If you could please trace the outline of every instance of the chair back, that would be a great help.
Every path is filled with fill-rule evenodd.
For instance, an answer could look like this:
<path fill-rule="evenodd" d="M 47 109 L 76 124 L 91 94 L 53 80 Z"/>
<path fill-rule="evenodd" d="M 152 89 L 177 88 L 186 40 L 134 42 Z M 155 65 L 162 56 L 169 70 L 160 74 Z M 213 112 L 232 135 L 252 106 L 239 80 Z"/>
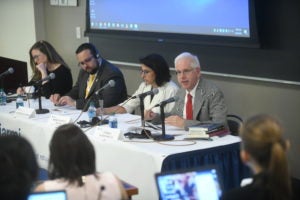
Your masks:
<path fill-rule="evenodd" d="M 243 123 L 243 119 L 237 115 L 233 114 L 228 114 L 227 117 L 227 122 L 229 129 L 231 133 L 231 135 L 233 135 L 238 136 L 239 134 L 239 129 L 242 123 Z"/>

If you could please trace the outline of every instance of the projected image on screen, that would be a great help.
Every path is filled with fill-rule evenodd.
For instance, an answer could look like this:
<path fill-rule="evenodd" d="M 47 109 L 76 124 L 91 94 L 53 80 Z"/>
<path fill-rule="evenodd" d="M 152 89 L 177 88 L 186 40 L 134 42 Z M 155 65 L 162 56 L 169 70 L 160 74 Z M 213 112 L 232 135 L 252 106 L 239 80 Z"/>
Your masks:
<path fill-rule="evenodd" d="M 121 1 L 117 0 L 89 0 L 89 15 L 90 19 L 89 24 L 91 30 L 114 30 L 125 31 L 148 32 L 171 33 L 176 33 L 200 35 L 207 35 L 226 36 L 246 38 L 250 38 L 250 29 L 249 4 L 248 0 L 162 0 L 154 0 L 150 1 L 132 0 Z"/>

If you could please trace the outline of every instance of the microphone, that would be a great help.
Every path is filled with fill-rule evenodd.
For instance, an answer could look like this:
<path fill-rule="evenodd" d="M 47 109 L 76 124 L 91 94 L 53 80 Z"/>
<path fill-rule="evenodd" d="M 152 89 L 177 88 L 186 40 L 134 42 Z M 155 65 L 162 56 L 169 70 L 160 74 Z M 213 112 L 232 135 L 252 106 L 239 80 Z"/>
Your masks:
<path fill-rule="evenodd" d="M 139 98 L 137 97 L 142 97 L 142 98 L 148 95 L 154 95 L 158 93 L 160 91 L 156 88 L 155 88 L 150 91 L 139 94 L 132 97 L 132 99 Z"/>
<path fill-rule="evenodd" d="M 114 87 L 115 85 L 115 81 L 113 80 L 108 80 L 110 81 L 101 88 L 96 91 L 95 94 L 98 95 L 99 93 L 100 92 L 105 89 L 109 87 Z"/>
<path fill-rule="evenodd" d="M 115 81 L 113 80 L 109 80 L 107 84 L 105 84 L 102 88 L 98 89 L 95 93 L 91 95 L 85 104 L 81 112 L 78 117 L 74 120 L 74 123 L 79 119 L 84 111 L 86 111 L 86 110 L 93 98 L 93 97 L 95 98 L 94 94 L 95 95 L 97 96 L 99 93 L 100 92 L 105 89 L 109 87 L 114 87 L 115 85 Z"/>
<path fill-rule="evenodd" d="M 155 107 L 161 106 L 165 106 L 166 104 L 178 101 L 179 97 L 177 96 L 173 96 L 175 97 L 172 97 L 159 103 L 154 106 Z"/>
<path fill-rule="evenodd" d="M 34 85 L 37 85 L 42 83 L 42 82 L 50 80 L 55 79 L 55 74 L 54 73 L 50 73 L 48 76 L 40 80 L 35 82 Z"/>
<path fill-rule="evenodd" d="M 0 80 L 3 76 L 4 77 L 10 74 L 14 73 L 14 70 L 11 66 L 9 69 L 1 74 L 0 75 Z"/>

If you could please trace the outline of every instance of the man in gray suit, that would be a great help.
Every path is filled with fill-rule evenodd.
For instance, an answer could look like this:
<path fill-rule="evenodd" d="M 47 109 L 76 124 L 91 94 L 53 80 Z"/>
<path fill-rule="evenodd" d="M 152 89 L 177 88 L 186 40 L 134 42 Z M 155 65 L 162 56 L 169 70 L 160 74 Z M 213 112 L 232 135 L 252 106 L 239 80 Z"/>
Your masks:
<path fill-rule="evenodd" d="M 96 105 L 98 108 L 98 99 L 102 99 L 105 107 L 109 107 L 117 105 L 122 102 L 127 98 L 127 91 L 123 75 L 121 71 L 115 66 L 104 59 L 100 56 L 98 51 L 94 45 L 90 43 L 84 43 L 79 46 L 76 51 L 76 55 L 78 62 L 79 60 L 78 66 L 81 67 L 76 84 L 67 94 L 59 99 L 58 105 L 68 105 L 76 107 L 78 109 L 82 109 L 90 98 L 93 98 Z M 102 90 L 98 95 L 95 95 L 95 92 L 102 88 L 111 80 L 114 80 L 115 83 L 113 87 Z"/>
<path fill-rule="evenodd" d="M 171 125 L 186 129 L 187 131 L 188 127 L 198 125 L 202 123 L 221 123 L 226 124 L 227 107 L 225 103 L 224 97 L 222 91 L 216 86 L 212 83 L 204 79 L 201 75 L 201 70 L 199 61 L 196 55 L 186 52 L 184 52 L 177 56 L 174 61 L 178 82 L 181 86 L 181 89 L 177 92 L 178 100 L 170 113 L 166 113 L 165 123 Z M 151 120 L 155 123 L 160 123 L 160 116 L 150 110 L 145 112 L 145 120 Z M 188 96 L 190 96 L 190 103 L 188 103 Z"/>

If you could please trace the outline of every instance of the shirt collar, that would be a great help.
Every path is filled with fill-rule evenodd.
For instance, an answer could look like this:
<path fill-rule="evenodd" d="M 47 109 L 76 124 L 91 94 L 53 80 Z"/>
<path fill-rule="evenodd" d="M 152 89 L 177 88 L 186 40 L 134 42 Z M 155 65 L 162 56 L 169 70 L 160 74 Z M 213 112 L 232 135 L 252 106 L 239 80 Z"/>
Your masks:
<path fill-rule="evenodd" d="M 195 96 L 196 90 L 198 86 L 200 80 L 198 80 L 197 84 L 195 86 L 190 92 L 187 90 L 186 89 L 186 94 L 188 94 L 188 93 L 192 95 L 194 98 Z"/>

